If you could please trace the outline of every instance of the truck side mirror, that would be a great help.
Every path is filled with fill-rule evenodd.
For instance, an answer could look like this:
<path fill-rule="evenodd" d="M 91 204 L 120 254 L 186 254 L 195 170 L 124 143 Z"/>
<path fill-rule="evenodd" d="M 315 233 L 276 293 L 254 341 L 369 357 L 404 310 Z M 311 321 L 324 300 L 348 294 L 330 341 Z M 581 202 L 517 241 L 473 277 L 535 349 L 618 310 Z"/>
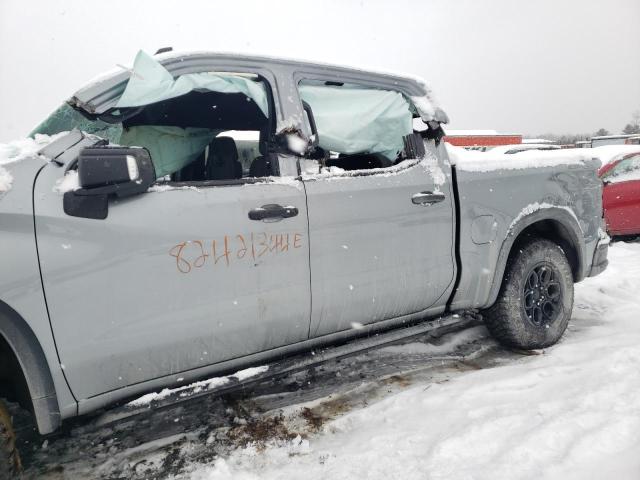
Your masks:
<path fill-rule="evenodd" d="M 80 189 L 64 193 L 64 210 L 68 215 L 95 219 L 106 219 L 108 212 L 108 203 L 109 197 L 116 197 L 123 198 L 145 192 L 156 180 L 155 172 L 149 152 L 145 148 L 137 147 L 129 147 L 96 146 L 84 148 L 80 153 L 77 162 L 78 178 Z"/>

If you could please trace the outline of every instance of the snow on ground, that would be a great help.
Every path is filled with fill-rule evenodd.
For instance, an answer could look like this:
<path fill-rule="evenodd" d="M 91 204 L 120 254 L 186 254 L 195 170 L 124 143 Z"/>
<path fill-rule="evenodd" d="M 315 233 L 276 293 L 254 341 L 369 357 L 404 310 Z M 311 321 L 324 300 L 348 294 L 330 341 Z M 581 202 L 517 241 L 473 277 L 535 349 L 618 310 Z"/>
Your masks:
<path fill-rule="evenodd" d="M 640 244 L 616 243 L 610 250 L 610 266 L 602 275 L 577 285 L 573 320 L 562 342 L 540 354 L 503 362 L 496 367 L 465 372 L 447 381 L 417 384 L 326 423 L 319 433 L 285 442 L 273 442 L 263 449 L 251 444 L 205 466 L 193 465 L 177 478 L 200 480 L 227 479 L 286 479 L 304 476 L 306 480 L 363 478 L 376 479 L 566 479 L 640 478 L 640 349 Z"/>

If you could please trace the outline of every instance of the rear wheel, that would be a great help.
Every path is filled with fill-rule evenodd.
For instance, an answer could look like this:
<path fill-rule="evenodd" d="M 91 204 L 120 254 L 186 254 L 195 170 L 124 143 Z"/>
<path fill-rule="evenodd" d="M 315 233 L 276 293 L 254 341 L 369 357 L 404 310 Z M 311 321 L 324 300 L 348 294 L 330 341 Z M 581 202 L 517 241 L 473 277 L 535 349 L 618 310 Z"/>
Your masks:
<path fill-rule="evenodd" d="M 12 418 L 3 401 L 0 399 L 0 480 L 15 478 L 21 469 L 20 457 L 16 448 L 16 440 L 12 424 Z"/>
<path fill-rule="evenodd" d="M 573 304 L 573 278 L 570 266 L 562 249 L 551 241 L 543 239 L 530 239 L 515 247 L 515 253 L 510 257 L 497 302 L 483 314 L 487 327 L 495 338 L 506 346 L 527 349 L 543 348 L 554 344 L 560 339 L 568 324 Z"/>

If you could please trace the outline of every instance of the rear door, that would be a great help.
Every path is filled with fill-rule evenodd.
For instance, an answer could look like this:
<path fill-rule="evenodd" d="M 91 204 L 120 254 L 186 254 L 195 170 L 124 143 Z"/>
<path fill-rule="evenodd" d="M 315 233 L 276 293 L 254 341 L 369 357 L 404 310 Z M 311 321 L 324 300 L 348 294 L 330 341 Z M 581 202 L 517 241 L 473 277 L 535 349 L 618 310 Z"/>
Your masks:
<path fill-rule="evenodd" d="M 454 278 L 453 237 L 453 196 L 445 176 L 449 174 L 448 167 L 439 163 L 432 144 L 424 159 L 408 158 L 394 166 L 389 153 L 369 155 L 353 154 L 356 149 L 385 149 L 394 144 L 402 145 L 402 139 L 389 139 L 379 142 L 390 131 L 402 131 L 390 122 L 403 121 L 397 98 L 364 90 L 358 94 L 356 86 L 331 82 L 327 96 L 316 84 L 310 96 L 301 91 L 301 97 L 308 105 L 317 128 L 320 146 L 335 148 L 321 173 L 303 176 L 307 197 L 310 236 L 312 303 L 311 337 L 327 334 L 423 311 L 434 305 L 445 305 L 447 292 Z M 339 88 L 348 88 L 339 99 L 329 98 L 332 92 L 339 94 Z M 354 133 L 356 138 L 339 138 Z M 331 141 L 324 138 L 330 130 Z M 357 163 L 359 170 L 351 169 Z M 380 134 L 369 129 L 379 129 Z"/>

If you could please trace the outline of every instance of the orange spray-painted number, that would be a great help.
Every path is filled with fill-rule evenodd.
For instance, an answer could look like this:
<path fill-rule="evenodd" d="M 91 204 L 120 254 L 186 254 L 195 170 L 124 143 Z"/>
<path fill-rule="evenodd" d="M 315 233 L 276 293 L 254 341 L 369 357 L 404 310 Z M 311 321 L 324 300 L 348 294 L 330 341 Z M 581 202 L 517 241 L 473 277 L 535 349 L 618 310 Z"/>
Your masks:
<path fill-rule="evenodd" d="M 186 242 L 183 242 L 173 247 L 170 251 L 170 256 L 175 257 L 176 261 L 176 266 L 179 272 L 184 273 L 189 273 L 191 270 L 191 264 L 182 257 L 182 253 L 185 246 L 186 246 Z"/>
<path fill-rule="evenodd" d="M 227 266 L 247 258 L 254 261 L 263 256 L 267 257 L 289 252 L 290 248 L 297 249 L 302 248 L 303 234 L 294 232 L 289 233 L 268 234 L 264 232 L 250 234 L 248 238 L 240 234 L 232 235 L 226 235 L 220 239 L 214 239 L 209 242 L 201 240 L 184 241 L 172 247 L 169 251 L 169 255 L 174 258 L 177 270 L 181 273 L 189 273 L 195 268 L 200 268 L 209 263 L 215 266 L 221 263 Z M 210 244 L 210 250 L 204 247 Z"/>

